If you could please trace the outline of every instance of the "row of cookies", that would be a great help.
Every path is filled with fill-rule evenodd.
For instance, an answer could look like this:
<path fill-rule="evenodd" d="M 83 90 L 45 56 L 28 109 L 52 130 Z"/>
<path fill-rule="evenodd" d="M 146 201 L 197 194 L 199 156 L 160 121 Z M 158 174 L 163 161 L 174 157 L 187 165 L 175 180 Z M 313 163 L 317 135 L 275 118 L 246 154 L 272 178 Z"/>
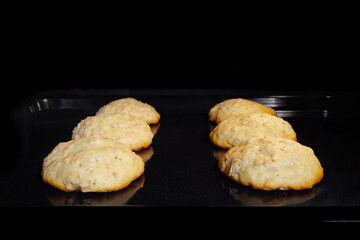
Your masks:
<path fill-rule="evenodd" d="M 220 159 L 218 166 L 221 172 L 231 179 L 243 185 L 263 190 L 285 190 L 292 189 L 297 190 L 311 188 L 323 178 L 323 169 L 312 149 L 297 142 L 296 134 L 291 125 L 283 119 L 277 116 L 276 111 L 271 108 L 255 102 L 240 98 L 227 100 L 215 105 L 209 112 L 209 120 L 218 124 L 210 133 L 209 137 L 211 142 L 218 147 L 229 149 Z"/>
<path fill-rule="evenodd" d="M 119 190 L 127 186 L 135 179 L 141 176 L 144 171 L 144 162 L 134 151 L 148 147 L 152 143 L 152 139 L 154 135 L 149 125 L 158 123 L 160 116 L 158 112 L 151 106 L 133 98 L 126 98 L 113 101 L 102 107 L 98 110 L 95 116 L 90 116 L 79 122 L 72 132 L 72 140 L 65 142 L 59 143 L 43 161 L 42 170 L 41 174 L 43 181 L 63 191 L 100 192 L 106 192 Z"/>

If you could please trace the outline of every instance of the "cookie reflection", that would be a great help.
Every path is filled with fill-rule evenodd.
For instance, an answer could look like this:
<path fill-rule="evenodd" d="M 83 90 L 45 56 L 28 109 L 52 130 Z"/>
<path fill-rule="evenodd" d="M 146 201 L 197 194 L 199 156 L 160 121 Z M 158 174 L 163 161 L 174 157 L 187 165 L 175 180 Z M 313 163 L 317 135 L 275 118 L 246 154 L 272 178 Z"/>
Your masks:
<path fill-rule="evenodd" d="M 232 180 L 225 179 L 222 175 L 221 187 L 237 202 L 244 206 L 283 206 L 301 203 L 307 201 L 311 199 L 317 195 L 319 190 L 319 185 L 315 185 L 312 189 L 309 189 L 297 191 L 293 190 L 285 191 L 274 190 L 276 191 L 263 191 L 251 188 L 247 186 L 243 186 L 234 182 L 228 182 Z"/>
<path fill-rule="evenodd" d="M 138 150 L 140 151 L 135 151 L 136 154 L 141 157 L 144 162 L 145 163 L 151 159 L 154 153 L 154 150 L 152 146 L 150 144 L 150 146 L 144 149 Z"/>
<path fill-rule="evenodd" d="M 211 151 L 214 158 L 218 161 L 219 161 L 224 154 L 228 151 L 228 149 L 224 149 L 219 147 L 213 146 L 211 146 Z"/>
<path fill-rule="evenodd" d="M 155 136 L 160 126 L 160 123 L 156 123 L 158 124 L 151 124 L 150 127 L 151 131 L 153 134 L 153 136 Z"/>
<path fill-rule="evenodd" d="M 210 132 L 214 130 L 217 125 L 216 123 L 210 121 L 209 120 L 208 125 Z"/>
<path fill-rule="evenodd" d="M 151 144 L 150 146 L 146 147 L 148 148 L 137 150 L 139 151 L 134 151 L 137 155 L 141 157 L 144 162 L 145 163 L 149 161 L 152 157 L 154 153 L 154 150 Z M 153 134 L 153 139 L 156 134 L 160 126 L 160 123 L 156 123 L 158 124 L 151 124 L 150 127 Z"/>
<path fill-rule="evenodd" d="M 129 200 L 135 195 L 137 191 L 143 187 L 145 180 L 145 175 L 143 174 L 142 176 L 131 183 L 130 185 L 123 189 L 118 191 L 105 193 L 86 193 L 86 194 L 78 192 L 62 192 L 58 191 L 51 193 L 45 195 L 54 206 L 121 206 L 126 205 Z"/>

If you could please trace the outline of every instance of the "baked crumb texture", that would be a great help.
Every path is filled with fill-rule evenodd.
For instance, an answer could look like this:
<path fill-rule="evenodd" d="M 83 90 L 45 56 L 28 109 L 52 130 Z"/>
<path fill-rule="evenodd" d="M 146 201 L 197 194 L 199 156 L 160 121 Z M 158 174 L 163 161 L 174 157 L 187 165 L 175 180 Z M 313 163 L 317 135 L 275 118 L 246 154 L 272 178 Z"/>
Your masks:
<path fill-rule="evenodd" d="M 256 102 L 240 98 L 230 99 L 217 104 L 212 108 L 210 109 L 209 116 L 209 120 L 218 124 L 223 121 L 231 117 L 245 115 L 251 113 L 267 113 L 274 116 L 277 116 L 275 110 L 271 108 Z"/>
<path fill-rule="evenodd" d="M 142 175 L 144 171 L 144 163 L 140 157 L 136 154 L 126 145 L 111 139 L 92 137 L 84 137 L 78 139 L 58 144 L 48 156 L 44 159 L 43 164 L 42 173 L 43 181 L 61 190 L 69 192 L 73 191 L 92 192 L 106 192 L 119 190 L 129 185 L 135 179 Z"/>
<path fill-rule="evenodd" d="M 230 99 L 216 105 L 209 111 L 209 120 L 219 124 L 211 131 L 209 137 L 211 142 L 215 145 L 229 150 L 219 160 L 218 167 L 226 176 L 234 181 L 246 186 L 251 186 L 256 189 L 265 190 L 298 190 L 311 188 L 323 178 L 323 169 L 318 159 L 315 155 L 312 149 L 297 142 L 296 134 L 291 125 L 286 121 L 281 118 L 277 117 L 275 110 L 254 102 L 243 99 Z"/>
<path fill-rule="evenodd" d="M 160 117 L 159 113 L 150 105 L 141 102 L 133 98 L 124 98 L 109 103 L 98 110 L 96 116 L 90 116 L 79 122 L 72 132 L 72 140 L 65 142 L 59 143 L 43 161 L 42 170 L 41 174 L 44 182 L 49 184 L 58 189 L 69 192 L 73 191 L 90 192 L 105 192 L 116 191 L 125 188 L 134 180 L 143 174 L 145 165 L 143 159 L 133 151 L 148 148 L 152 142 L 152 139 L 157 130 Z M 149 124 L 157 124 L 150 127 Z"/>

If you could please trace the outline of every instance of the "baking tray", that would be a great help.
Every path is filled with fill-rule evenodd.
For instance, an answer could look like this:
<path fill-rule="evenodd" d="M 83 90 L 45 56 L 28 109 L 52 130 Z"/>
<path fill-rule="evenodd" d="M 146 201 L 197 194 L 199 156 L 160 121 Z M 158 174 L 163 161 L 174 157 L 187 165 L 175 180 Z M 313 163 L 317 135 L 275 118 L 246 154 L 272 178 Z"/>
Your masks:
<path fill-rule="evenodd" d="M 360 148 L 358 142 L 358 123 L 360 119 L 358 112 L 359 101 L 358 92 L 301 92 L 249 91 L 233 89 L 79 89 L 66 90 L 49 90 L 32 94 L 11 113 L 11 120 L 16 129 L 18 150 L 16 158 L 11 160 L 0 172 L 0 206 L 7 206 L 196 206 L 360 206 Z M 59 142 L 70 140 L 72 131 L 79 121 L 94 114 L 102 106 L 113 100 L 130 96 L 154 106 L 161 116 L 160 123 L 151 147 L 141 152 L 147 158 L 144 175 L 122 190 L 108 193 L 98 193 L 64 192 L 43 183 L 40 174 L 43 160 Z M 217 168 L 217 157 L 222 150 L 213 146 L 208 139 L 211 125 L 207 119 L 210 108 L 216 104 L 227 99 L 240 97 L 259 102 L 276 110 L 279 116 L 288 121 L 293 127 L 301 144 L 311 147 L 320 161 L 324 169 L 324 179 L 311 189 L 298 191 L 262 191 L 243 186 L 228 179 Z"/>

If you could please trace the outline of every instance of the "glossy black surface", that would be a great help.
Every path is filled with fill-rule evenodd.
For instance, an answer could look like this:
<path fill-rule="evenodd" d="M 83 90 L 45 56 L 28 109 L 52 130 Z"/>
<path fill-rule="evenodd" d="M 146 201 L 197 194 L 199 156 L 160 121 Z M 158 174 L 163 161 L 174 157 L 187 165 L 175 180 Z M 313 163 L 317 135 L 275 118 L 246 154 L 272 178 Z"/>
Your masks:
<path fill-rule="evenodd" d="M 156 90 L 146 89 L 142 90 L 116 89 L 114 90 L 95 90 L 47 91 L 35 94 L 29 98 L 12 113 L 11 117 L 18 136 L 18 149 L 14 156 L 0 172 L 0 206 L 50 206 L 54 205 L 67 206 L 91 205 L 180 206 L 360 206 L 360 150 L 358 139 L 360 118 L 358 113 L 359 97 L 355 94 L 349 94 L 313 92 L 277 92 L 204 89 Z M 79 121 L 95 113 L 102 106 L 113 100 L 130 96 L 156 107 L 161 116 L 160 125 L 148 153 L 152 157 L 146 162 L 144 175 L 126 188 L 117 192 L 101 193 L 62 192 L 42 182 L 40 174 L 43 160 L 59 142 L 70 140 L 72 131 Z M 299 191 L 262 191 L 243 186 L 229 180 L 218 170 L 216 156 L 221 153 L 221 149 L 214 147 L 208 139 L 210 125 L 206 118 L 211 107 L 223 100 L 236 97 L 242 97 L 262 103 L 277 110 L 279 116 L 290 122 L 296 133 L 299 142 L 312 148 L 324 168 L 324 179 L 312 189 Z"/>

